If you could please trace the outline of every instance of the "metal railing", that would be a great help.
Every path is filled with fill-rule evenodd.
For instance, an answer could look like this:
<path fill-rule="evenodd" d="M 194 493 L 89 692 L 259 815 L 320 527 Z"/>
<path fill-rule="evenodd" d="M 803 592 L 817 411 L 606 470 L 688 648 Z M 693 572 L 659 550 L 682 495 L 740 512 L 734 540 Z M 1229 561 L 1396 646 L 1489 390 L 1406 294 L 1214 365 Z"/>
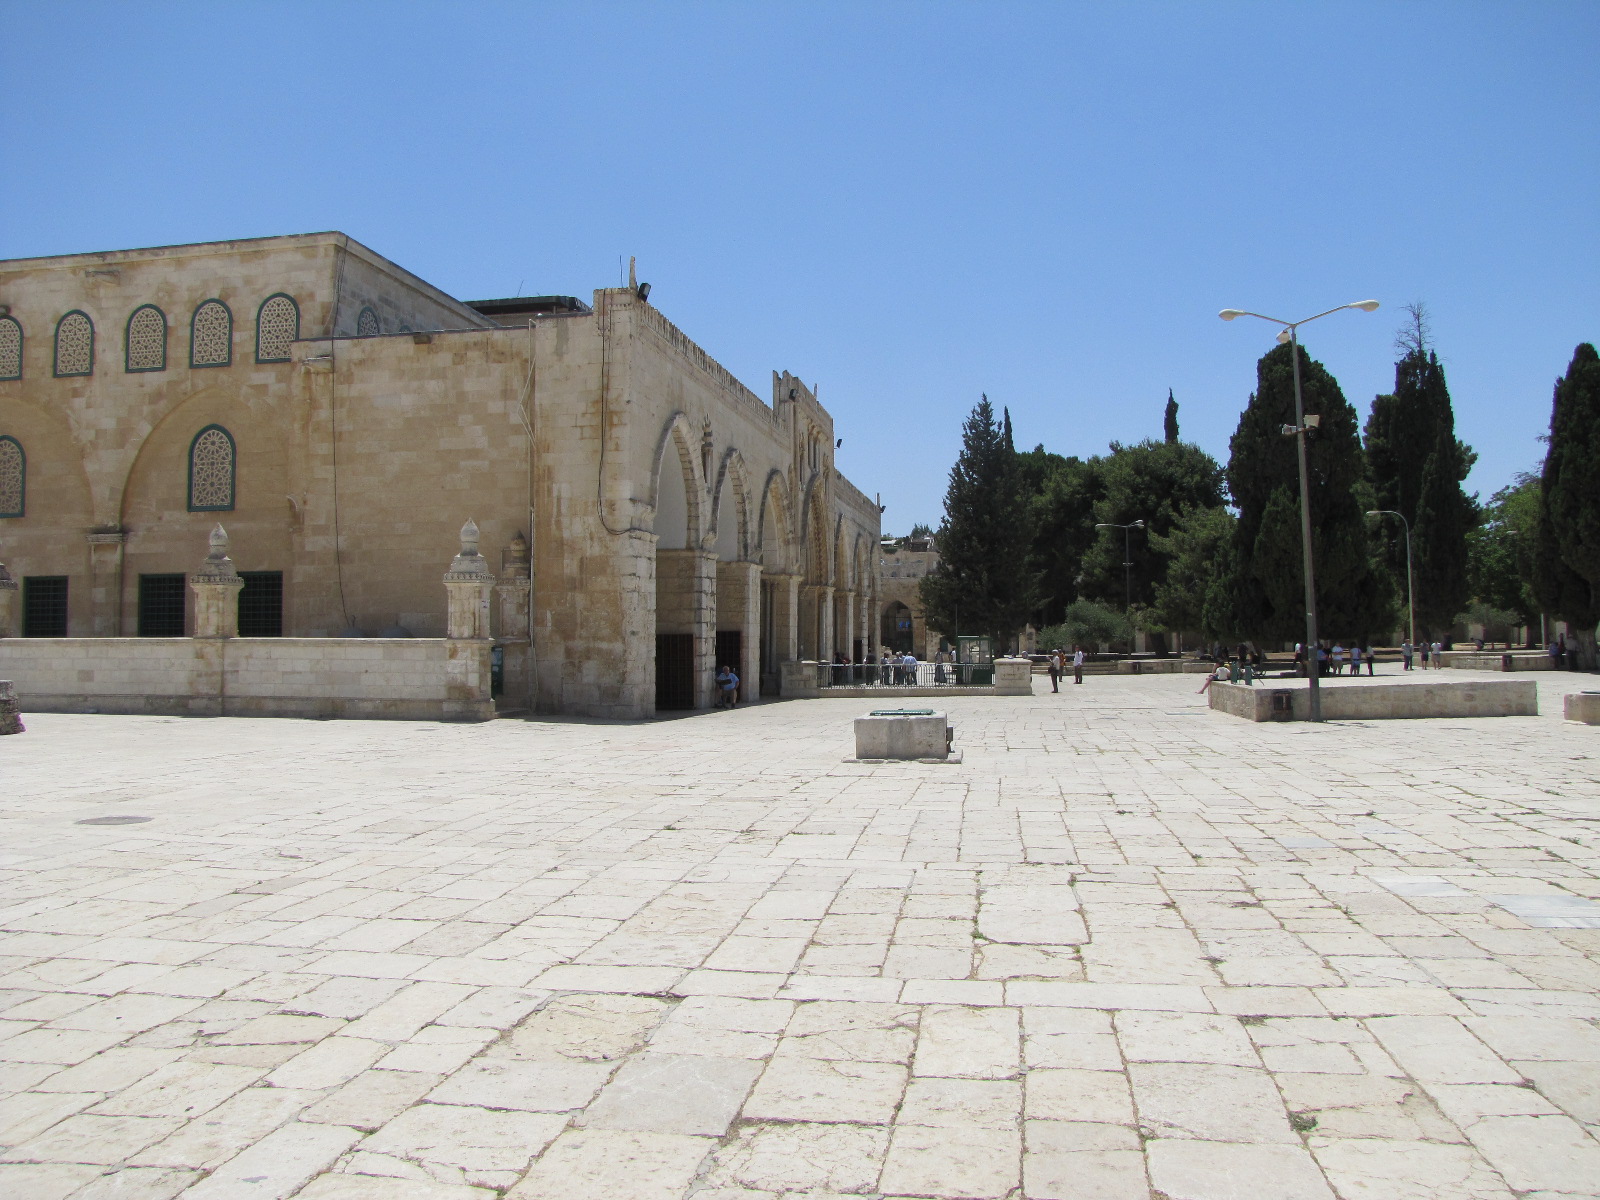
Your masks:
<path fill-rule="evenodd" d="M 942 663 L 919 661 L 913 667 L 892 663 L 820 664 L 821 687 L 867 687 L 891 689 L 898 687 L 988 686 L 993 684 L 993 663 Z"/>

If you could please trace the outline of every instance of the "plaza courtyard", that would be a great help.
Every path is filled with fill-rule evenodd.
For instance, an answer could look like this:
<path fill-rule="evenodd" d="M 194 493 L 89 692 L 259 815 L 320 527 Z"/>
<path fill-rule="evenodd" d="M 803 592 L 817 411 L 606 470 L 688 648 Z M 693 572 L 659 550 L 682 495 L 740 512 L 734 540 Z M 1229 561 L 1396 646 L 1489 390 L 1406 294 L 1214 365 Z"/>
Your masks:
<path fill-rule="evenodd" d="M 1207 711 L 1195 676 L 1104 677 L 1019 699 L 949 699 L 960 764 L 847 763 L 862 700 L 793 701 L 647 723 L 500 720 L 482 725 L 30 715 L 26 734 L 1 740 L 0 1195 L 17 1200 L 190 1197 L 194 1200 L 765 1200 L 859 1196 L 1070 1200 L 1492 1200 L 1600 1196 L 1600 730 L 1561 721 L 1561 696 L 1591 678 L 1540 674 L 1541 717 L 1260 726 Z"/>

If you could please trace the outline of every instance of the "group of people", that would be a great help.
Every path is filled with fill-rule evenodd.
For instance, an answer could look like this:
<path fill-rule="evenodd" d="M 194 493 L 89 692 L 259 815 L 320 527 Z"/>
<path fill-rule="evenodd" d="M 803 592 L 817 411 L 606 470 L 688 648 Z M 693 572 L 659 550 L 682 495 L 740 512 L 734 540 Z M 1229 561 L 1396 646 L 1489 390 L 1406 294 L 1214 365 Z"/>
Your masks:
<path fill-rule="evenodd" d="M 1408 639 L 1401 644 L 1403 669 L 1409 671 L 1413 669 L 1415 659 L 1420 655 L 1421 669 L 1443 669 L 1442 653 L 1446 647 L 1440 641 L 1413 643 Z"/>
<path fill-rule="evenodd" d="M 1059 647 L 1050 653 L 1048 667 L 1053 692 L 1059 692 L 1059 682 L 1065 675 L 1070 664 L 1076 685 L 1083 682 L 1083 669 L 1086 659 L 1086 654 L 1081 646 L 1074 646 L 1070 659 L 1065 649 Z"/>
<path fill-rule="evenodd" d="M 1375 653 L 1370 645 L 1355 641 L 1348 649 L 1337 639 L 1331 645 L 1319 644 L 1315 657 L 1318 676 L 1360 675 L 1364 665 L 1368 676 L 1375 675 Z M 1305 647 L 1303 643 L 1296 643 L 1294 658 L 1296 674 L 1307 674 Z"/>
<path fill-rule="evenodd" d="M 1569 632 L 1564 641 L 1558 637 L 1553 639 L 1546 648 L 1553 669 L 1579 670 L 1579 645 L 1575 636 Z"/>

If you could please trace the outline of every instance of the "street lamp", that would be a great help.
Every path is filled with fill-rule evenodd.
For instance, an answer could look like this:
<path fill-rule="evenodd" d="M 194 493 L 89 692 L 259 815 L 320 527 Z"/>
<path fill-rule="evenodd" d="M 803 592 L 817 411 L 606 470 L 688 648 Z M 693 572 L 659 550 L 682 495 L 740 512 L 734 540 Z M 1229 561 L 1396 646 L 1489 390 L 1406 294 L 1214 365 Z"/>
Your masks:
<path fill-rule="evenodd" d="M 1407 581 L 1409 628 L 1409 635 L 1412 646 L 1416 645 L 1411 539 L 1408 520 L 1399 512 L 1392 510 L 1370 510 L 1365 513 L 1370 517 L 1385 515 L 1393 515 L 1400 519 L 1404 525 L 1407 555 Z"/>
<path fill-rule="evenodd" d="M 1290 322 L 1246 310 L 1224 309 L 1218 314 L 1223 321 L 1231 321 L 1240 316 L 1255 317 L 1282 326 L 1277 342 L 1291 345 L 1296 425 L 1283 427 L 1283 434 L 1296 437 L 1301 507 L 1306 628 L 1305 658 L 1309 685 L 1309 713 L 1311 721 L 1320 722 L 1322 718 L 1319 684 L 1318 641 L 1313 562 L 1307 448 L 1307 434 L 1321 419 L 1308 421 L 1303 410 L 1297 331 L 1299 326 L 1346 309 L 1359 309 L 1366 312 L 1376 311 L 1380 304 L 1375 299 L 1342 305 L 1296 322 Z"/>
<path fill-rule="evenodd" d="M 1141 519 L 1130 524 L 1104 523 L 1097 523 L 1095 528 L 1122 528 L 1125 532 L 1125 559 L 1124 563 L 1125 571 L 1125 614 L 1131 612 L 1131 530 L 1136 528 L 1141 529 L 1145 528 L 1145 522 Z"/>

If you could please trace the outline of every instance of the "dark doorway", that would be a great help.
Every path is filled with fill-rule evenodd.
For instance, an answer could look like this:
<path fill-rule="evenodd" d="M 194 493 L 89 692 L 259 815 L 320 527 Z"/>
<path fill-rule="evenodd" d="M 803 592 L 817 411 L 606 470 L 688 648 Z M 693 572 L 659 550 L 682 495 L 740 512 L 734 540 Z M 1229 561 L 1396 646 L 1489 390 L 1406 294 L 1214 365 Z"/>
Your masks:
<path fill-rule="evenodd" d="M 68 636 L 68 576 L 43 577 L 31 576 L 23 579 L 23 637 L 62 638 Z"/>
<path fill-rule="evenodd" d="M 244 584 L 239 597 L 238 614 L 238 633 L 241 638 L 282 637 L 283 611 L 283 576 L 281 571 L 263 571 L 259 572 L 239 572 Z"/>
<path fill-rule="evenodd" d="M 185 633 L 185 614 L 186 576 L 181 573 L 139 575 L 137 626 L 138 637 L 182 638 Z"/>
<path fill-rule="evenodd" d="M 692 709 L 694 705 L 694 639 L 692 634 L 657 634 L 656 665 L 656 710 L 661 711 Z"/>
<path fill-rule="evenodd" d="M 777 695 L 779 691 L 779 670 L 776 621 L 776 582 L 763 578 L 760 587 L 761 606 L 759 630 L 760 675 L 759 695 Z"/>
<path fill-rule="evenodd" d="M 913 634 L 911 610 L 904 603 L 894 602 L 885 607 L 881 621 L 881 641 L 893 651 L 902 654 L 912 649 Z"/>

